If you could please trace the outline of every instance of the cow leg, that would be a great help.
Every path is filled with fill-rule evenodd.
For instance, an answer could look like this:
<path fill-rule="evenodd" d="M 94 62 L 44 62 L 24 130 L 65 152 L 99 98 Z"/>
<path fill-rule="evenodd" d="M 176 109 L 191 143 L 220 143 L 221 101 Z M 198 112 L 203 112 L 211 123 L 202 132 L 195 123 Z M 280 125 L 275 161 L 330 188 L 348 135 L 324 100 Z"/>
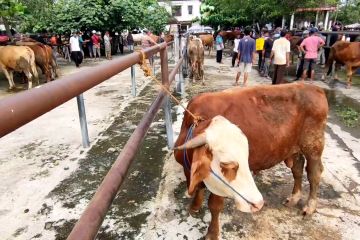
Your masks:
<path fill-rule="evenodd" d="M 351 88 L 352 82 L 352 75 L 353 73 L 352 66 L 346 65 L 347 79 L 347 87 L 348 89 Z"/>
<path fill-rule="evenodd" d="M 9 71 L 5 68 L 3 68 L 3 71 L 5 75 L 8 80 L 9 84 L 9 88 L 10 90 L 16 87 L 15 86 L 15 85 L 12 78 L 12 71 Z"/>
<path fill-rule="evenodd" d="M 190 214 L 193 215 L 199 211 L 202 205 L 204 197 L 205 189 L 205 187 L 203 183 L 201 183 L 195 193 L 195 195 L 189 209 Z"/>
<path fill-rule="evenodd" d="M 208 228 L 208 231 L 205 237 L 206 240 L 218 240 L 219 238 L 220 233 L 219 218 L 220 213 L 223 209 L 224 205 L 224 198 L 211 193 L 209 197 L 208 205 L 211 213 L 211 220 L 210 224 Z"/>
<path fill-rule="evenodd" d="M 28 79 L 28 89 L 31 89 L 32 87 L 32 76 L 30 72 L 28 71 L 24 71 L 25 74 Z"/>
<path fill-rule="evenodd" d="M 294 179 L 294 185 L 293 190 L 291 196 L 286 199 L 285 205 L 289 207 L 293 207 L 297 204 L 301 197 L 302 185 L 302 181 L 304 166 L 305 160 L 302 154 L 297 154 L 292 157 L 292 161 L 293 165 L 292 165 L 291 169 Z"/>
<path fill-rule="evenodd" d="M 322 171 L 323 171 L 323 166 L 321 161 L 321 157 L 324 146 L 324 139 L 323 134 L 318 134 L 314 133 L 308 140 L 307 145 L 304 149 L 304 154 L 307 161 L 306 165 L 307 177 L 310 184 L 310 191 L 307 203 L 303 209 L 303 215 L 311 215 L 316 210 L 317 202 L 317 194 L 319 187 L 320 180 Z"/>

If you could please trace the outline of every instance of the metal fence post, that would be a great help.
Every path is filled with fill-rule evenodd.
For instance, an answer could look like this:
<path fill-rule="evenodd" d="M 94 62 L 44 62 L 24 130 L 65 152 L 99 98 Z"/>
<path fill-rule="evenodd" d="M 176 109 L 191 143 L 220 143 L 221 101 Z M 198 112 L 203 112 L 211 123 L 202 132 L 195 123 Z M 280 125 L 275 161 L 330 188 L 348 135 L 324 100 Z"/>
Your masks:
<path fill-rule="evenodd" d="M 132 84 L 131 93 L 134 98 L 136 95 L 136 88 L 135 73 L 135 67 L 133 64 L 131 67 L 131 82 Z"/>
<path fill-rule="evenodd" d="M 76 97 L 77 98 L 77 102 L 79 115 L 80 124 L 81 128 L 82 140 L 82 144 L 84 148 L 86 148 L 90 146 L 90 142 L 89 140 L 87 124 L 85 108 L 83 94 L 81 94 Z"/>
<path fill-rule="evenodd" d="M 172 148 L 174 143 L 173 136 L 172 122 L 171 111 L 171 107 L 169 97 L 167 95 L 163 106 L 165 118 L 165 123 L 167 136 L 168 146 L 170 148 Z M 168 63 L 167 48 L 160 50 L 161 71 L 162 80 L 162 84 L 166 87 L 169 88 L 169 78 Z"/>

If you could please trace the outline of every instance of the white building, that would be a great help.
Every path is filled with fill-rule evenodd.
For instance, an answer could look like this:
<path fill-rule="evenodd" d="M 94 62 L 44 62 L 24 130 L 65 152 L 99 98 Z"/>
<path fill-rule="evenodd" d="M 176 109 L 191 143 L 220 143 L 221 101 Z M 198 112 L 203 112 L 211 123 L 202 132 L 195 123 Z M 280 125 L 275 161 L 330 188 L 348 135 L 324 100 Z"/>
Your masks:
<path fill-rule="evenodd" d="M 177 20 L 181 30 L 186 31 L 192 24 L 194 19 L 200 19 L 201 13 L 200 15 L 200 10 L 201 0 L 177 0 L 173 1 L 167 0 L 160 0 L 158 1 L 160 6 L 164 6 L 171 15 Z"/>

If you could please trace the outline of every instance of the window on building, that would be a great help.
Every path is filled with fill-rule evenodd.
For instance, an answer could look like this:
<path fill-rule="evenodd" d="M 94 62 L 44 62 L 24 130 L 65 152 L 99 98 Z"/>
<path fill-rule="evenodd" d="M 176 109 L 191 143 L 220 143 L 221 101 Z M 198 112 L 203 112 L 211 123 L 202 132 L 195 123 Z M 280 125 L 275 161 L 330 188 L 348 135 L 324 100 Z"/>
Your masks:
<path fill-rule="evenodd" d="M 181 16 L 182 15 L 181 12 L 181 6 L 172 6 L 172 16 Z"/>
<path fill-rule="evenodd" d="M 188 14 L 191 15 L 193 14 L 193 6 L 189 5 L 188 8 Z"/>

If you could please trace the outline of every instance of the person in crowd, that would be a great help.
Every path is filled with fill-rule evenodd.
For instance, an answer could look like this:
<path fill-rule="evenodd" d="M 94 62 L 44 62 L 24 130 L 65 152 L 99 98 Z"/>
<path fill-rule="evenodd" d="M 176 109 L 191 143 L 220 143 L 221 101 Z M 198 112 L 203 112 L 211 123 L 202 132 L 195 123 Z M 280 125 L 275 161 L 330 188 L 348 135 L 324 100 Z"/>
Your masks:
<path fill-rule="evenodd" d="M 216 57 L 216 62 L 218 63 L 222 63 L 222 54 L 224 47 L 224 42 L 222 36 L 220 35 L 220 31 L 218 31 L 217 34 L 215 42 L 217 52 Z"/>
<path fill-rule="evenodd" d="M 89 57 L 92 58 L 94 57 L 93 50 L 93 45 L 92 40 L 90 34 L 89 30 L 88 32 L 87 30 L 86 32 L 83 36 L 84 41 L 86 45 L 86 49 L 87 48 L 89 53 Z M 95 32 L 94 30 L 93 32 Z"/>
<path fill-rule="evenodd" d="M 154 45 L 157 45 L 157 43 L 150 37 L 151 33 L 150 31 L 146 30 L 143 31 L 144 35 L 143 35 L 141 40 L 142 48 L 143 49 L 145 49 Z M 152 66 L 154 62 L 153 56 L 149 58 L 149 61 Z"/>
<path fill-rule="evenodd" d="M 76 32 L 74 32 L 74 33 L 70 39 L 70 43 L 69 41 L 70 47 L 71 57 L 75 63 L 76 67 L 80 67 L 81 62 L 82 64 L 83 57 L 82 53 L 81 53 L 79 37 L 80 32 L 78 31 Z"/>
<path fill-rule="evenodd" d="M 239 36 L 238 34 L 234 40 L 234 46 L 232 56 L 232 67 L 234 67 L 235 66 L 235 62 L 238 56 L 238 46 L 241 39 L 240 38 L 240 33 Z"/>
<path fill-rule="evenodd" d="M 265 43 L 264 41 L 263 55 L 264 59 L 263 60 L 263 68 L 261 74 L 261 75 L 266 78 L 270 78 L 269 73 L 270 66 L 271 64 L 271 60 L 270 58 L 273 45 L 273 39 L 269 36 L 269 32 L 265 32 L 264 35 Z"/>
<path fill-rule="evenodd" d="M 324 46 L 320 47 L 318 54 L 318 61 L 320 65 L 325 65 L 326 61 L 325 63 L 325 52 L 323 47 Z M 321 38 L 324 42 L 326 41 L 326 37 L 319 32 L 317 32 L 317 36 Z"/>
<path fill-rule="evenodd" d="M 78 36 L 79 40 L 80 49 L 83 57 L 84 59 L 83 43 L 84 45 L 83 34 L 81 31 Z"/>
<path fill-rule="evenodd" d="M 252 28 L 246 27 L 244 31 L 245 36 L 240 40 L 238 48 L 238 58 L 239 66 L 235 81 L 235 85 L 238 85 L 238 82 L 242 72 L 243 74 L 244 72 L 244 79 L 243 86 L 247 86 L 248 74 L 250 73 L 255 60 L 256 50 L 255 40 L 250 37 L 251 29 Z"/>
<path fill-rule="evenodd" d="M 300 47 L 301 51 L 305 54 L 304 67 L 303 75 L 302 76 L 302 80 L 304 81 L 306 77 L 307 70 L 311 68 L 311 76 L 310 81 L 313 81 L 315 72 L 313 66 L 316 62 L 317 57 L 319 48 L 321 48 L 325 43 L 323 39 L 316 35 L 317 29 L 313 28 L 312 28 L 309 33 L 309 37 L 303 40 L 303 41 L 300 45 Z"/>
<path fill-rule="evenodd" d="M 299 52 L 297 64 L 296 77 L 295 81 L 300 79 L 302 77 L 304 66 L 304 60 L 305 55 L 304 54 L 301 50 L 300 45 L 304 39 L 308 37 L 309 36 L 309 32 L 308 30 L 304 30 L 302 38 L 296 43 L 296 46 Z M 310 75 L 311 69 L 308 69 L 308 75 L 310 78 Z"/>
<path fill-rule="evenodd" d="M 110 31 L 106 31 L 104 37 L 105 53 L 106 59 L 110 60 L 112 59 L 111 54 L 111 38 L 109 32 Z"/>
<path fill-rule="evenodd" d="M 127 45 L 130 52 L 133 52 L 134 48 L 134 42 L 133 37 L 131 32 L 129 30 L 127 37 Z"/>
<path fill-rule="evenodd" d="M 101 34 L 100 32 L 96 32 L 92 35 L 91 39 L 93 44 L 93 53 L 95 61 L 97 56 L 98 56 L 99 61 L 101 56 L 100 50 Z"/>
<path fill-rule="evenodd" d="M 50 43 L 53 50 L 52 53 L 53 53 L 53 57 L 56 57 L 57 51 L 58 53 L 58 48 L 57 39 L 55 34 L 54 33 L 50 39 Z"/>
<path fill-rule="evenodd" d="M 260 72 L 262 71 L 263 59 L 263 51 L 264 47 L 265 39 L 263 35 L 260 36 L 260 37 L 256 39 L 256 51 L 258 54 L 258 71 Z"/>
<path fill-rule="evenodd" d="M 122 35 L 121 34 L 117 35 L 119 36 L 119 49 L 121 54 L 125 53 L 124 52 L 124 39 Z"/>
<path fill-rule="evenodd" d="M 286 32 L 281 30 L 280 34 L 280 38 L 274 41 L 272 49 L 270 58 L 273 59 L 274 65 L 274 72 L 273 77 L 272 84 L 280 84 L 285 82 L 284 77 L 286 69 L 290 64 L 289 60 L 290 58 L 290 42 L 285 38 Z"/>

